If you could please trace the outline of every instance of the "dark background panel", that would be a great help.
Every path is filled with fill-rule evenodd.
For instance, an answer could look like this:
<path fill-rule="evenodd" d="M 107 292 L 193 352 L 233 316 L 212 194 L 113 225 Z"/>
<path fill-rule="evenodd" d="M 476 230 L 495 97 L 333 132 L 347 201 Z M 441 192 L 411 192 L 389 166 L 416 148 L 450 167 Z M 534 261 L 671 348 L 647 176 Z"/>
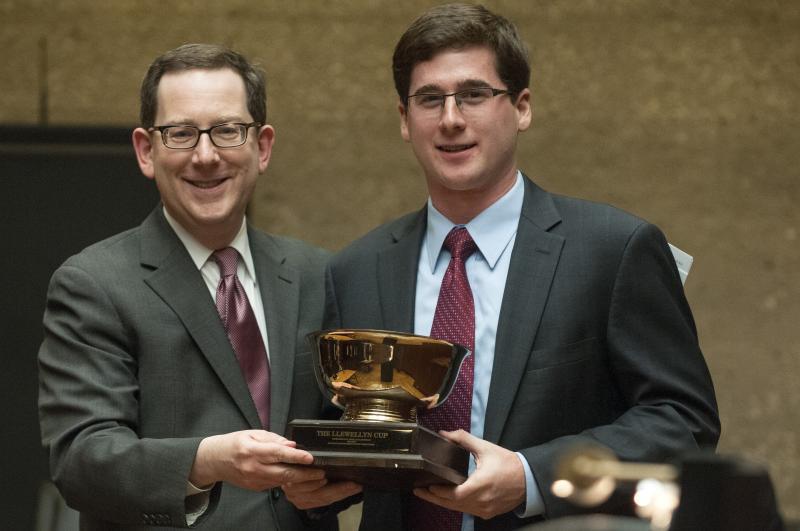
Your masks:
<path fill-rule="evenodd" d="M 3 189 L 0 205 L 3 249 L 0 267 L 5 273 L 2 283 L 2 326 L 4 367 L 0 372 L 0 387 L 3 391 L 0 450 L 4 462 L 2 476 L 6 485 L 0 500 L 4 529 L 33 529 L 39 487 L 48 478 L 47 457 L 41 446 L 37 417 L 37 351 L 42 338 L 42 319 L 48 282 L 52 273 L 66 258 L 92 243 L 138 224 L 158 202 L 155 185 L 140 174 L 129 140 L 130 128 L 70 128 L 0 127 L 0 173 Z"/>

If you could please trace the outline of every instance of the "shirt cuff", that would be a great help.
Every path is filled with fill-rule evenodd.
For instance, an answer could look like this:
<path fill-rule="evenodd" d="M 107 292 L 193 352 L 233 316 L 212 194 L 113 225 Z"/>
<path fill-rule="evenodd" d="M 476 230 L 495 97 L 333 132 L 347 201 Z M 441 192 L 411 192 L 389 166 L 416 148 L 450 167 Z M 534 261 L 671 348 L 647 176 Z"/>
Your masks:
<path fill-rule="evenodd" d="M 187 481 L 185 504 L 186 522 L 188 526 L 192 526 L 208 509 L 210 501 L 210 492 L 214 486 L 214 484 L 205 489 L 198 488 L 189 481 Z"/>
<path fill-rule="evenodd" d="M 522 463 L 525 475 L 526 491 L 526 499 L 525 504 L 517 508 L 514 512 L 517 517 L 522 518 L 526 518 L 538 515 L 544 514 L 545 510 L 543 499 L 540 492 L 532 471 L 525 457 L 517 451 L 516 454 Z"/>

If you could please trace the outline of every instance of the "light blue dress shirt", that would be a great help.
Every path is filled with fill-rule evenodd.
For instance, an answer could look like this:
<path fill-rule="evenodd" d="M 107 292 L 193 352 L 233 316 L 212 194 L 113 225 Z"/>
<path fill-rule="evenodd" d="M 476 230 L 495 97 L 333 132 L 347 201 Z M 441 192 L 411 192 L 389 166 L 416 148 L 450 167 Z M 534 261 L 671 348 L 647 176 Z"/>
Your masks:
<path fill-rule="evenodd" d="M 471 434 L 483 439 L 484 422 L 495 353 L 497 326 L 512 252 L 524 198 L 524 184 L 519 171 L 515 183 L 507 193 L 465 225 L 479 249 L 466 260 L 465 267 L 473 296 L 475 311 L 474 383 L 471 416 Z M 427 208 L 427 228 L 422 244 L 417 274 L 414 333 L 422 335 L 430 335 L 441 283 L 451 257 L 450 252 L 442 247 L 444 240 L 453 227 L 457 226 L 437 210 L 429 198 Z M 525 517 L 544 513 L 544 504 L 527 461 L 521 454 L 517 453 L 525 471 L 526 481 L 526 502 L 524 510 L 518 510 L 518 516 Z M 461 531 L 473 531 L 474 517 L 465 513 Z M 474 458 L 470 458 L 469 473 L 475 470 Z"/>

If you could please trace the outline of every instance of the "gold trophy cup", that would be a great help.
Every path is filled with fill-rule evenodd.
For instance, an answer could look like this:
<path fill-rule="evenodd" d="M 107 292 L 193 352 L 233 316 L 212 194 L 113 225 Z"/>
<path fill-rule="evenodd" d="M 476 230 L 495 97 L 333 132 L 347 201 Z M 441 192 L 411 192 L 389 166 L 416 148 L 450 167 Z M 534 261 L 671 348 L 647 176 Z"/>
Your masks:
<path fill-rule="evenodd" d="M 345 410 L 340 420 L 295 420 L 290 422 L 288 436 L 314 456 L 314 466 L 325 468 L 328 479 L 346 479 L 382 489 L 406 489 L 433 484 L 460 484 L 466 479 L 469 455 L 467 451 L 417 423 L 417 410 L 436 407 L 446 400 L 455 383 L 462 361 L 470 352 L 463 346 L 423 336 L 379 330 L 341 329 L 311 333 L 308 338 L 314 352 L 314 369 L 320 389 L 332 402 Z"/>

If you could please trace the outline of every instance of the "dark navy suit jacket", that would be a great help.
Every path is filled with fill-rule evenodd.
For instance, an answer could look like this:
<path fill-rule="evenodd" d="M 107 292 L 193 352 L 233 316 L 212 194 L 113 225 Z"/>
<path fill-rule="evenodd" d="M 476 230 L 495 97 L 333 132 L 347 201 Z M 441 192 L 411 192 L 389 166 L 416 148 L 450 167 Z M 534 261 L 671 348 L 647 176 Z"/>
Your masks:
<path fill-rule="evenodd" d="M 492 376 L 486 413 L 484 439 L 508 449 L 521 452 L 531 467 L 544 500 L 547 519 L 575 511 L 571 505 L 550 493 L 558 458 L 571 444 L 589 441 L 607 446 L 623 460 L 654 462 L 665 461 L 699 447 L 715 447 L 721 428 L 712 382 L 699 346 L 695 326 L 672 254 L 662 233 L 652 224 L 608 205 L 550 194 L 525 177 L 525 195 L 499 318 Z M 416 274 L 426 223 L 425 208 L 379 227 L 337 254 L 328 265 L 325 328 L 346 327 L 413 331 Z M 402 498 L 366 492 L 362 528 L 386 530 L 405 527 Z M 509 513 L 486 521 L 476 518 L 477 529 L 507 529 L 530 523 Z"/>

